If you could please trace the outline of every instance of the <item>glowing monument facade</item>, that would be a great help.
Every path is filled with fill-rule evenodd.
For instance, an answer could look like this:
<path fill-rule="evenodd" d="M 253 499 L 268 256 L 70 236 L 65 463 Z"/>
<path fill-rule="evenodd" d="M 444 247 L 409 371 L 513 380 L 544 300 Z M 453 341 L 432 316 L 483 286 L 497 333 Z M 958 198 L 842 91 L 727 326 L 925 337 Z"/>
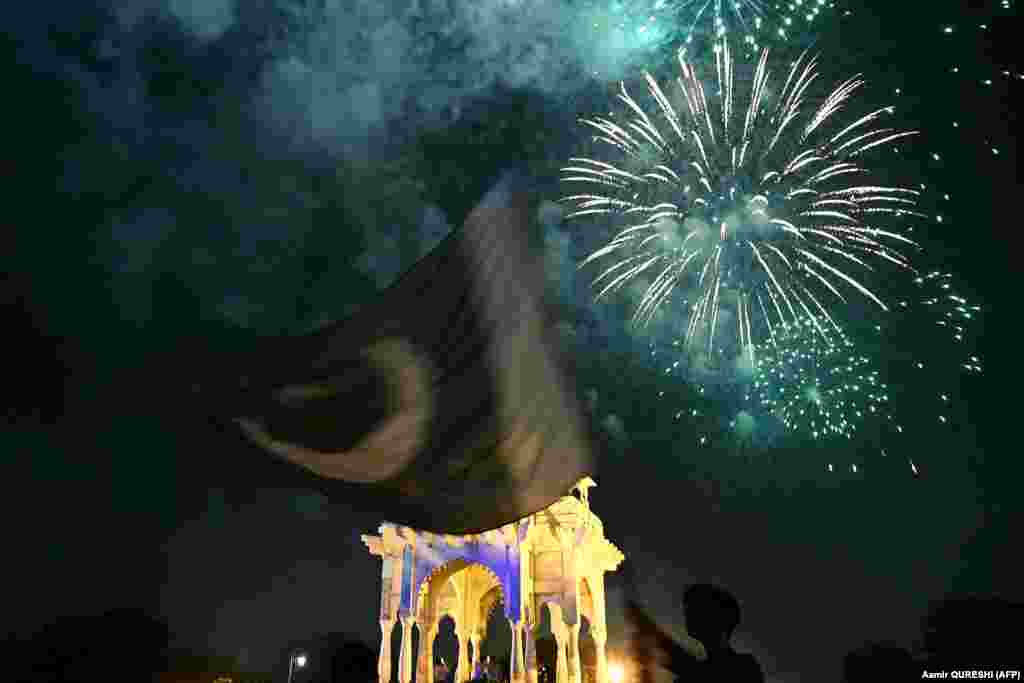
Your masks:
<path fill-rule="evenodd" d="M 486 633 L 488 619 L 496 604 L 502 604 L 512 632 L 511 679 L 515 683 L 537 683 L 535 639 L 541 609 L 547 607 L 557 647 L 557 683 L 582 683 L 582 670 L 579 652 L 580 616 L 587 618 L 596 649 L 596 683 L 608 683 L 604 573 L 615 570 L 625 557 L 604 535 L 602 522 L 590 509 L 588 490 L 596 484 L 588 477 L 577 483 L 568 494 L 549 507 L 509 525 L 477 534 L 459 536 L 440 535 L 385 523 L 379 529 L 381 535 L 361 537 L 371 553 L 382 558 L 382 584 L 379 616 L 382 636 L 378 665 L 379 683 L 392 683 L 391 630 L 400 622 L 402 637 L 398 663 L 398 683 L 411 683 L 415 661 L 417 683 L 433 683 L 433 644 L 441 617 L 448 616 L 454 621 L 459 647 L 455 683 L 467 682 L 479 665 L 480 645 Z M 419 629 L 419 653 L 413 653 L 413 628 Z"/>

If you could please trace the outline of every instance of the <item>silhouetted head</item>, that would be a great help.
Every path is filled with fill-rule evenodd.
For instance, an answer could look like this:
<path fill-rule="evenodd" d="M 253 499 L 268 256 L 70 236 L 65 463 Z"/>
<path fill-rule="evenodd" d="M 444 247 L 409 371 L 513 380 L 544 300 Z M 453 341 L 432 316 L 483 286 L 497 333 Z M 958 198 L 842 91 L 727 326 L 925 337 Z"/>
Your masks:
<path fill-rule="evenodd" d="M 332 665 L 335 671 L 344 671 L 347 675 L 347 680 L 358 681 L 366 681 L 373 680 L 377 675 L 377 653 L 363 641 L 356 637 L 348 634 L 335 633 L 327 636 L 327 646 L 331 651 L 329 655 L 332 661 Z"/>
<path fill-rule="evenodd" d="M 687 631 L 706 646 L 712 648 L 725 646 L 740 622 L 741 612 L 739 603 L 733 595 L 723 588 L 709 584 L 695 584 L 686 590 L 683 601 Z"/>

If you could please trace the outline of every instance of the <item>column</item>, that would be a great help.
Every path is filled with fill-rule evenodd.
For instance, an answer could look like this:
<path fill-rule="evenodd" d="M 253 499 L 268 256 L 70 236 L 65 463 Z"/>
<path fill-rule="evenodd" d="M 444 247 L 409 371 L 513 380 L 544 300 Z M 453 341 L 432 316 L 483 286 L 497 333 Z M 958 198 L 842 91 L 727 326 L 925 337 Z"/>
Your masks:
<path fill-rule="evenodd" d="M 510 683 L 524 683 L 525 679 L 524 671 L 523 652 L 523 636 L 524 626 L 522 622 L 515 622 L 509 619 L 509 623 L 511 628 L 512 640 L 510 659 Z"/>
<path fill-rule="evenodd" d="M 557 650 L 556 665 L 556 674 L 555 679 L 556 683 L 569 683 L 570 679 L 568 673 L 567 648 L 568 633 L 564 624 L 557 624 L 552 620 L 552 631 L 556 641 Z"/>
<path fill-rule="evenodd" d="M 433 683 L 433 647 L 438 627 L 436 622 L 421 623 L 418 626 L 420 634 L 419 645 L 417 656 L 418 663 L 417 668 L 416 679 L 417 683 Z"/>
<path fill-rule="evenodd" d="M 466 632 L 462 630 L 456 630 L 456 635 L 458 642 L 458 660 L 455 678 L 455 683 L 464 683 L 470 680 L 471 675 L 470 662 L 468 655 L 468 638 Z"/>
<path fill-rule="evenodd" d="M 595 643 L 596 669 L 596 683 L 608 683 L 608 674 L 606 649 L 607 633 L 606 628 L 602 625 L 598 626 L 592 626 L 590 631 Z"/>
<path fill-rule="evenodd" d="M 474 631 L 469 638 L 473 648 L 471 663 L 471 678 L 479 676 L 481 663 L 480 658 L 480 650 L 483 634 L 479 631 Z"/>
<path fill-rule="evenodd" d="M 566 630 L 564 637 L 564 646 L 567 662 L 565 683 L 580 683 L 580 667 L 578 650 L 579 616 L 579 578 L 577 536 L 578 530 L 559 526 L 558 536 L 563 562 L 563 585 L 561 605 L 561 622 Z M 576 624 L 567 623 L 566 619 L 572 619 Z"/>
<path fill-rule="evenodd" d="M 401 617 L 402 631 L 402 637 L 399 664 L 399 683 L 411 683 L 412 679 L 412 629 L 415 622 L 415 617 L 406 615 Z"/>
<path fill-rule="evenodd" d="M 524 639 L 525 659 L 524 666 L 526 681 L 528 683 L 538 683 L 538 674 L 536 652 L 536 636 L 534 628 L 534 624 L 526 623 L 524 630 Z"/>
<path fill-rule="evenodd" d="M 381 647 L 378 660 L 378 675 L 379 683 L 391 683 L 391 640 L 392 630 L 396 620 L 392 618 L 390 619 L 381 619 L 380 624 L 382 635 Z"/>
<path fill-rule="evenodd" d="M 581 663 L 579 653 L 579 640 L 580 622 L 574 624 L 568 625 L 567 651 L 569 683 L 581 683 Z"/>

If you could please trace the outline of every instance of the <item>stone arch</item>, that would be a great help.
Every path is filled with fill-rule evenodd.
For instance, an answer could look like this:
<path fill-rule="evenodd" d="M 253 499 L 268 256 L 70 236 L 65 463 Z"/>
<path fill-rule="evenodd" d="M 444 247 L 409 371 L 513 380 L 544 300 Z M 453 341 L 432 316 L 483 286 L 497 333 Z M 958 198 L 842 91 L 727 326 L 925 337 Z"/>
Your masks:
<path fill-rule="evenodd" d="M 553 599 L 539 601 L 535 618 L 536 658 L 536 670 L 539 678 L 554 681 L 554 677 L 558 667 L 559 655 L 555 632 L 560 629 L 563 622 L 563 611 L 558 600 Z"/>
<path fill-rule="evenodd" d="M 482 596 L 479 607 L 478 627 L 480 654 L 473 659 L 481 668 L 490 657 L 496 668 L 492 671 L 502 679 L 510 662 L 510 654 L 513 643 L 512 627 L 506 612 L 502 607 L 505 599 L 501 586 L 496 585 Z"/>
<path fill-rule="evenodd" d="M 426 672 L 436 660 L 433 653 L 441 621 L 445 616 L 451 620 L 456 641 L 454 650 L 445 655 L 455 659 L 447 664 L 458 669 L 459 675 L 467 679 L 477 663 L 481 626 L 486 627 L 486 618 L 495 607 L 505 599 L 505 586 L 491 567 L 470 558 L 460 557 L 451 559 L 435 567 L 422 578 L 417 591 L 416 617 L 418 632 L 433 635 L 429 641 L 420 640 L 416 645 L 427 645 L 422 652 L 417 647 L 418 670 L 429 680 Z"/>
<path fill-rule="evenodd" d="M 428 574 L 420 579 L 417 588 L 419 599 L 427 598 L 431 592 L 440 589 L 446 585 L 451 585 L 455 591 L 457 599 L 462 599 L 457 584 L 448 582 L 452 576 L 470 565 L 469 561 L 459 558 L 450 560 L 436 567 Z"/>
<path fill-rule="evenodd" d="M 563 619 L 563 613 L 561 605 L 557 600 L 545 600 L 538 605 L 538 609 L 542 614 L 546 607 L 551 625 L 562 623 Z"/>
<path fill-rule="evenodd" d="M 534 630 L 544 618 L 560 642 L 557 654 L 571 665 L 561 675 L 578 673 L 578 635 L 587 623 L 601 654 L 606 643 L 604 576 L 623 560 L 622 552 L 606 538 L 599 518 L 592 512 L 587 490 L 595 484 L 586 477 L 551 506 L 516 522 L 480 533 L 456 536 L 418 530 L 385 522 L 380 527 L 380 536 L 361 536 L 371 553 L 382 558 L 380 624 L 384 632 L 398 620 L 403 624 L 401 683 L 412 683 L 409 659 L 416 633 L 428 636 L 413 672 L 429 671 L 431 639 L 444 615 L 451 617 L 459 648 L 459 682 L 465 681 L 470 668 L 465 659 L 473 639 L 479 640 L 479 629 L 490 622 L 499 602 L 503 602 L 512 637 L 510 678 L 516 683 L 536 681 Z M 383 638 L 378 663 L 379 683 L 391 683 L 392 638 Z M 608 683 L 606 668 L 597 675 L 598 683 Z M 415 676 L 417 682 L 429 683 L 430 676 Z"/>
<path fill-rule="evenodd" d="M 443 617 L 448 615 L 454 623 L 457 616 L 457 608 L 459 601 L 457 585 L 449 579 L 439 586 L 435 595 L 433 606 L 435 619 L 439 621 Z"/>
<path fill-rule="evenodd" d="M 508 595 L 507 587 L 492 567 L 482 562 L 464 558 L 455 558 L 444 563 L 435 568 L 420 581 L 417 588 L 419 598 L 417 611 L 421 613 L 425 610 L 432 610 L 436 604 L 436 599 L 447 586 L 451 586 L 456 595 L 457 604 L 464 605 L 469 596 L 463 595 L 458 582 L 453 580 L 455 576 L 463 571 L 472 569 L 481 572 L 489 577 L 490 584 L 500 587 L 502 596 Z M 462 626 L 456 617 L 456 624 Z"/>
<path fill-rule="evenodd" d="M 499 604 L 503 603 L 505 597 L 503 587 L 498 583 L 481 596 L 479 607 L 480 620 L 485 621 L 490 617 L 493 611 Z"/>
<path fill-rule="evenodd" d="M 455 633 L 455 621 L 454 617 L 448 614 L 439 616 L 438 621 L 437 631 L 433 645 L 434 651 L 437 655 L 436 659 L 443 660 L 444 664 L 450 667 L 454 667 L 458 659 L 459 652 L 458 650 L 459 646 L 458 639 Z"/>

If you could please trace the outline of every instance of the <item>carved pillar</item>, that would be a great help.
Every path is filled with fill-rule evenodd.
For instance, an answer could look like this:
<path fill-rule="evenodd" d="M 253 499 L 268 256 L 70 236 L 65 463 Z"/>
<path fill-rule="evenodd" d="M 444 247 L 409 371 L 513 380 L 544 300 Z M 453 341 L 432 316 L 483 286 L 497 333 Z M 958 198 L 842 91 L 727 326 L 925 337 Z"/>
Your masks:
<path fill-rule="evenodd" d="M 382 635 L 382 639 L 378 662 L 378 675 L 379 683 L 391 683 L 391 642 L 392 630 L 395 623 L 395 619 L 381 619 L 380 624 Z"/>
<path fill-rule="evenodd" d="M 579 683 L 579 662 L 578 649 L 579 611 L 578 544 L 577 534 L 581 531 L 561 526 L 557 530 L 563 565 L 563 588 L 560 602 L 561 610 L 561 624 L 569 630 L 565 635 L 565 643 L 568 677 L 565 683 Z"/>
<path fill-rule="evenodd" d="M 482 639 L 482 633 L 479 631 L 474 631 L 469 638 L 473 648 L 471 663 L 471 678 L 478 677 L 481 673 L 480 668 L 481 664 L 480 659 L 480 650 Z"/>
<path fill-rule="evenodd" d="M 412 628 L 415 623 L 415 618 L 411 616 L 401 616 L 402 632 L 402 637 L 399 664 L 399 683 L 411 683 L 412 679 Z"/>
<path fill-rule="evenodd" d="M 417 683 L 433 683 L 433 647 L 438 628 L 437 621 L 431 622 L 421 622 L 418 627 L 420 632 L 420 636 L 417 657 L 418 662 L 417 667 L 416 679 Z"/>
<path fill-rule="evenodd" d="M 455 678 L 455 683 L 464 683 L 470 680 L 471 673 L 470 666 L 470 661 L 468 655 L 468 638 L 466 632 L 462 630 L 456 630 L 456 635 L 458 642 L 458 659 Z"/>
<path fill-rule="evenodd" d="M 510 683 L 524 683 L 525 679 L 524 671 L 523 652 L 523 642 L 524 626 L 522 622 L 515 622 L 509 618 L 512 636 L 512 641 L 510 659 Z"/>
<path fill-rule="evenodd" d="M 568 626 L 567 652 L 569 683 L 581 683 L 581 663 L 579 653 L 579 640 L 580 622 Z"/>
<path fill-rule="evenodd" d="M 595 643 L 596 675 L 596 683 L 608 683 L 608 673 L 606 647 L 607 637 L 607 633 L 605 627 L 600 626 L 592 626 L 590 631 Z"/>
<path fill-rule="evenodd" d="M 526 683 L 538 683 L 538 676 L 536 652 L 536 641 L 535 624 L 526 623 L 524 630 L 524 638 L 525 660 L 524 664 Z"/>

